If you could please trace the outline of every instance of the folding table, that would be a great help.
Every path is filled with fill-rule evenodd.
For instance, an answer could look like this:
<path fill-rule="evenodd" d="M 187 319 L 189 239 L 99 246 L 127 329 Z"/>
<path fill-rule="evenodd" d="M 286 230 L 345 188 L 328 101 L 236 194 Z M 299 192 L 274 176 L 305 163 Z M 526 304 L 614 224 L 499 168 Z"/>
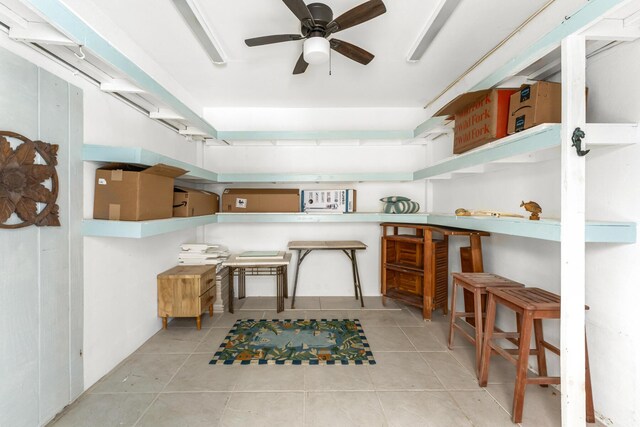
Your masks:
<path fill-rule="evenodd" d="M 298 254 L 294 283 L 294 289 L 291 308 L 295 309 L 295 298 L 297 289 L 299 270 L 302 262 L 308 254 L 315 250 L 335 250 L 342 251 L 351 261 L 355 296 L 356 300 L 360 294 L 361 307 L 364 307 L 362 293 L 356 255 L 356 251 L 360 250 L 364 250 L 368 247 L 361 241 L 290 241 L 288 244 L 288 250 L 296 250 Z"/>

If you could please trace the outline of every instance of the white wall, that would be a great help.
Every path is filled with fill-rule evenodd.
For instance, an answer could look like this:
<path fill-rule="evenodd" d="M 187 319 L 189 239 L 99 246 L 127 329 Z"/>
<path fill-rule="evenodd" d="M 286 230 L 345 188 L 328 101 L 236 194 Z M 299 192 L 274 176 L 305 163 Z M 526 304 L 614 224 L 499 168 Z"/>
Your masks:
<path fill-rule="evenodd" d="M 134 351 L 145 341 L 161 328 L 161 322 L 157 315 L 157 300 L 156 275 L 176 265 L 177 255 L 181 243 L 196 240 L 196 230 L 192 229 L 138 240 L 130 239 L 85 237 L 85 387 L 88 388 Z M 198 143 L 187 142 L 185 138 L 146 117 L 113 97 L 105 95 L 96 88 L 90 87 L 85 90 L 85 143 L 93 144 L 142 147 L 193 164 L 198 164 Z M 85 163 L 84 183 L 85 189 L 85 218 L 92 218 L 93 190 L 96 164 Z"/>
<path fill-rule="evenodd" d="M 317 146 L 269 146 L 208 147 L 205 153 L 205 165 L 209 168 L 221 172 L 278 172 L 282 173 L 381 172 L 393 172 L 414 171 L 424 166 L 425 146 Z M 206 241 L 225 243 L 233 251 L 256 250 L 286 250 L 288 240 L 360 240 L 369 246 L 367 250 L 358 253 L 361 281 L 364 295 L 379 295 L 379 250 L 380 228 L 378 223 L 341 223 L 287 224 L 211 224 L 206 227 Z M 328 253 L 315 252 L 305 259 L 299 278 L 300 285 L 298 295 L 353 295 L 353 286 L 349 260 L 343 253 L 333 251 Z M 406 195 L 424 206 L 424 182 L 411 183 L 343 183 L 279 184 L 278 188 L 320 189 L 353 188 L 357 190 L 357 212 L 380 212 L 382 208 L 381 197 L 392 195 Z M 248 280 L 247 295 L 275 295 L 275 279 L 255 277 Z M 220 195 L 225 187 L 270 187 L 266 185 L 211 185 Z M 294 264 L 289 270 L 290 288 L 293 284 Z"/>
<path fill-rule="evenodd" d="M 640 333 L 637 327 L 636 313 L 640 290 L 636 282 L 640 244 L 587 244 L 587 277 L 586 300 L 591 309 L 586 315 L 595 406 L 600 419 L 608 425 L 625 426 L 640 425 Z M 560 217 L 560 181 L 559 158 L 542 163 L 513 166 L 509 169 L 450 181 L 433 181 L 433 210 L 453 213 L 456 208 L 489 209 L 525 213 L 518 207 L 521 200 L 535 200 L 543 207 L 543 217 Z M 640 178 L 640 146 L 593 149 L 587 158 L 587 219 L 596 220 L 640 221 L 640 202 L 636 188 Z M 640 42 L 616 48 L 593 58 L 588 63 L 587 82 L 589 89 L 588 122 L 640 122 L 640 99 L 637 95 L 637 86 L 640 82 Z M 523 283 L 560 293 L 560 243 L 495 235 L 484 239 L 485 271 L 502 275 Z M 552 342 L 559 343 L 559 321 L 546 323 L 545 336 Z M 440 154 L 451 153 L 451 141 L 438 141 L 439 146 L 430 149 Z M 554 355 L 549 360 L 552 374 L 558 374 L 559 360 Z M 452 251 L 451 270 L 459 269 L 458 251 Z M 510 319 L 502 318 L 503 325 Z"/>
<path fill-rule="evenodd" d="M 590 344 L 590 356 L 593 364 L 594 392 L 597 408 L 604 417 L 615 425 L 625 426 L 640 425 L 640 332 L 637 327 L 637 302 L 640 298 L 640 289 L 633 278 L 638 276 L 638 261 L 640 257 L 640 244 L 630 245 L 587 245 L 587 302 L 592 308 L 587 314 Z M 595 58 L 588 63 L 587 82 L 589 87 L 588 120 L 594 122 L 640 122 L 640 100 L 637 89 L 640 82 L 640 41 L 617 48 Z M 587 162 L 587 213 L 590 218 L 640 222 L 640 202 L 637 186 L 640 181 L 640 146 L 632 146 L 597 151 Z"/>
<path fill-rule="evenodd" d="M 187 230 L 139 240 L 107 238 L 84 238 L 84 343 L 83 351 L 84 371 L 84 389 L 88 388 L 124 359 L 161 328 L 161 322 L 157 315 L 156 275 L 175 265 L 180 244 L 192 240 L 202 234 L 202 230 Z M 93 84 L 23 45 L 9 40 L 4 32 L 0 32 L 0 46 L 16 54 L 83 89 L 84 93 L 84 143 L 93 144 L 142 147 L 184 161 L 196 164 L 201 161 L 202 148 L 195 143 L 187 142 L 184 138 L 113 97 L 103 93 Z M 91 219 L 95 164 L 84 163 L 84 217 Z"/>

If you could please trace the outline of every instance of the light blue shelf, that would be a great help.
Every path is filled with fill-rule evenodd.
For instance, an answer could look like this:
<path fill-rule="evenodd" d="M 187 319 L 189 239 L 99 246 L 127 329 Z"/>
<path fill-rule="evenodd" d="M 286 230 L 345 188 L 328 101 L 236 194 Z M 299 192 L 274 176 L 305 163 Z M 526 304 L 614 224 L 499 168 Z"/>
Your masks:
<path fill-rule="evenodd" d="M 429 167 L 417 171 L 413 174 L 415 180 L 426 179 L 463 169 L 517 156 L 559 146 L 561 139 L 561 124 L 544 124 L 485 145 L 478 149 L 446 159 Z"/>
<path fill-rule="evenodd" d="M 533 221 L 524 218 L 494 217 L 470 217 L 441 214 L 428 214 L 428 224 L 470 229 L 514 236 L 525 237 L 560 242 L 561 226 L 559 220 L 545 219 Z M 617 222 L 587 221 L 585 239 L 587 243 L 636 243 L 636 223 L 630 222 Z"/>
<path fill-rule="evenodd" d="M 320 182 L 409 182 L 413 181 L 413 172 L 393 172 L 391 173 L 347 173 L 325 174 L 281 174 L 259 173 L 218 173 L 218 182 L 223 183 L 297 183 Z"/>
<path fill-rule="evenodd" d="M 316 182 L 375 182 L 388 181 L 399 182 L 426 179 L 468 168 L 552 148 L 560 145 L 561 125 L 548 123 L 486 145 L 479 149 L 447 159 L 439 163 L 413 173 L 358 173 L 336 174 L 218 174 L 139 148 L 88 145 L 84 146 L 83 160 L 101 162 L 120 162 L 149 165 L 163 163 L 190 170 L 189 178 L 203 182 L 263 183 L 268 182 L 295 183 Z M 225 213 L 210 216 L 137 222 L 94 220 L 84 220 L 83 235 L 88 236 L 121 237 L 140 238 L 215 223 L 368 223 L 391 222 L 428 224 L 472 229 L 494 233 L 553 241 L 560 241 L 560 222 L 552 220 L 530 221 L 526 219 L 482 217 L 460 217 L 444 214 L 421 214 L 398 215 L 377 213 L 327 214 L 288 213 L 242 214 Z M 586 226 L 586 241 L 594 243 L 636 243 L 636 223 L 589 221 Z"/>
<path fill-rule="evenodd" d="M 222 223 L 376 223 L 385 222 L 427 224 L 486 231 L 492 233 L 554 241 L 560 241 L 560 222 L 556 220 L 547 220 L 533 221 L 518 218 L 466 217 L 443 214 L 431 214 L 421 213 L 400 215 L 379 213 L 319 214 L 295 213 L 221 213 L 214 215 L 203 216 L 188 218 L 176 218 L 148 221 L 116 221 L 87 219 L 83 221 L 83 236 L 138 238 L 142 238 L 209 224 Z M 636 224 L 632 222 L 614 222 L 588 221 L 586 227 L 586 241 L 590 243 L 636 243 Z"/>
<path fill-rule="evenodd" d="M 202 216 L 186 218 L 175 218 L 145 221 L 120 221 L 87 219 L 83 220 L 82 229 L 83 236 L 106 237 L 137 238 L 142 238 L 196 227 L 217 222 L 217 215 Z"/>
<path fill-rule="evenodd" d="M 127 163 L 151 166 L 160 163 L 190 171 L 186 174 L 178 178 L 187 180 L 198 183 L 213 183 L 217 182 L 218 174 L 190 164 L 144 149 L 137 147 L 124 147 L 84 144 L 83 149 L 83 160 L 104 163 Z"/>

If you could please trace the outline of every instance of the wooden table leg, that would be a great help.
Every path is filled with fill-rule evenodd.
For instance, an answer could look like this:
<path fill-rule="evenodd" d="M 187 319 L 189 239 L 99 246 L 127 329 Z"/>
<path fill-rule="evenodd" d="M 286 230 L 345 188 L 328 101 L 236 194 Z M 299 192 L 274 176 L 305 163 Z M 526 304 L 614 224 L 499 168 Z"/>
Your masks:
<path fill-rule="evenodd" d="M 213 317 L 213 304 L 212 302 L 209 306 L 209 316 L 212 317 Z"/>
<path fill-rule="evenodd" d="M 380 263 L 381 273 L 380 278 L 381 276 L 381 293 L 383 296 L 383 305 L 385 304 L 387 289 L 387 278 L 385 264 L 387 261 L 387 242 L 385 238 L 387 235 L 387 227 L 383 225 L 383 235 L 381 238 L 381 258 Z"/>
<path fill-rule="evenodd" d="M 515 423 L 522 423 L 524 401 L 528 372 L 528 365 L 530 350 L 530 342 L 533 323 L 533 312 L 525 310 L 523 314 L 523 319 L 522 328 L 520 336 L 520 345 L 518 349 L 518 356 L 516 368 L 516 379 L 514 387 L 512 410 L 512 421 Z"/>
<path fill-rule="evenodd" d="M 587 339 L 585 329 L 585 375 L 586 403 L 586 419 L 587 423 L 595 423 L 595 412 L 593 399 L 591 377 L 589 361 Z"/>
<path fill-rule="evenodd" d="M 464 264 L 461 272 L 468 272 L 479 273 L 483 272 L 483 264 L 482 251 L 481 236 L 476 234 L 469 235 L 470 243 L 469 251 L 468 253 L 470 257 L 469 262 Z M 465 289 L 464 292 L 464 302 L 465 312 L 469 313 L 474 311 L 474 297 L 473 293 Z M 467 317 L 465 320 L 473 326 L 475 326 L 475 319 L 471 317 Z M 484 311 L 485 304 L 482 305 Z"/>
<path fill-rule="evenodd" d="M 457 291 L 457 287 L 458 287 L 456 278 L 453 279 L 452 290 L 451 306 L 450 315 L 449 333 L 448 340 L 448 348 L 451 350 L 453 346 L 454 334 L 454 326 L 456 319 L 456 307 Z"/>
<path fill-rule="evenodd" d="M 481 387 L 486 387 L 488 382 L 488 377 L 491 353 L 492 353 L 491 342 L 495 324 L 496 304 L 493 294 L 489 293 L 487 301 L 487 313 L 485 323 L 485 332 L 483 338 L 481 354 L 480 375 L 479 373 L 478 384 Z"/>
<path fill-rule="evenodd" d="M 423 254 L 424 258 L 423 293 L 423 319 L 431 320 L 433 308 L 434 284 L 435 273 L 433 270 L 433 265 L 432 261 L 433 257 L 432 231 L 428 229 L 424 229 L 424 239 Z"/>
<path fill-rule="evenodd" d="M 201 316 L 196 316 L 196 320 L 197 330 L 201 330 Z"/>
<path fill-rule="evenodd" d="M 164 317 L 162 317 L 162 321 L 163 329 L 167 329 L 168 327 L 168 317 L 166 316 Z"/>
<path fill-rule="evenodd" d="M 481 290 L 476 289 L 473 294 L 474 306 L 475 322 L 475 340 L 476 374 L 477 379 L 480 375 L 480 369 L 482 349 L 483 329 L 483 320 L 482 322 L 483 312 L 481 304 L 482 302 Z"/>
<path fill-rule="evenodd" d="M 228 287 L 229 299 L 228 303 L 229 307 L 229 311 L 230 313 L 234 313 L 234 309 L 233 305 L 234 301 L 234 268 L 230 266 L 228 267 L 229 281 Z"/>

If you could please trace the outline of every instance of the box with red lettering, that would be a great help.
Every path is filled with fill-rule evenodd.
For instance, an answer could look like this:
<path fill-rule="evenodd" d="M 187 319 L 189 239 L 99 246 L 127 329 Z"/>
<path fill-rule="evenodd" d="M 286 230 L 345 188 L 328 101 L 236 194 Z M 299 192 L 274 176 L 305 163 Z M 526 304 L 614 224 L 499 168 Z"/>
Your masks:
<path fill-rule="evenodd" d="M 436 116 L 448 115 L 455 117 L 453 153 L 459 154 L 501 138 L 507 136 L 507 129 L 509 109 L 509 98 L 518 89 L 494 89 L 468 93 L 460 96 L 439 111 Z"/>

